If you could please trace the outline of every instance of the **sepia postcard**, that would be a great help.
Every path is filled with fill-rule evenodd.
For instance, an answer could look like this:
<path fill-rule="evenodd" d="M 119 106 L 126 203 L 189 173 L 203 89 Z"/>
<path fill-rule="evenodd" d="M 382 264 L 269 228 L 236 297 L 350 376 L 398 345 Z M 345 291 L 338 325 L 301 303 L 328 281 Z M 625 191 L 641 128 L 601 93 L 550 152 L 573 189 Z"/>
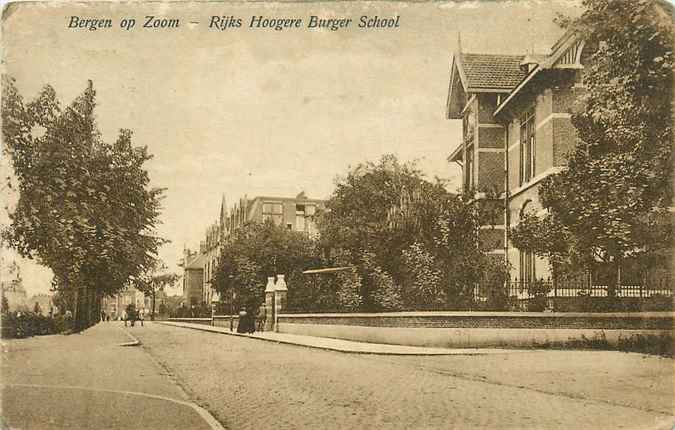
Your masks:
<path fill-rule="evenodd" d="M 598 429 L 675 429 L 673 234 L 673 3 L 663 0 L 356 1 L 23 1 L 5 3 L 2 10 L 0 278 L 0 429 Z"/>

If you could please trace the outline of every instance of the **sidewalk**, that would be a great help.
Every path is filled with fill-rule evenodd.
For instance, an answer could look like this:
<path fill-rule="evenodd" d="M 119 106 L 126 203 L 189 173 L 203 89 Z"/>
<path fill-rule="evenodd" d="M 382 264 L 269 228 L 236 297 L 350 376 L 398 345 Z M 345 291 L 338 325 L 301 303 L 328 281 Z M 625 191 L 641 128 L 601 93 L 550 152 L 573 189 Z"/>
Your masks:
<path fill-rule="evenodd" d="M 218 327 L 202 324 L 162 321 L 156 321 L 156 323 L 173 326 L 235 336 L 245 337 L 285 344 L 349 353 L 385 355 L 428 356 L 459 355 L 475 355 L 502 354 L 518 352 L 518 350 L 490 348 L 437 348 L 357 342 L 339 339 L 315 337 L 273 332 L 257 332 L 253 334 L 242 334 L 234 332 L 230 332 L 229 328 Z"/>
<path fill-rule="evenodd" d="M 25 339 L 2 340 L 2 378 L 0 393 L 2 408 L 0 428 L 43 429 L 122 429 L 126 430 L 171 429 L 222 430 L 223 428 L 208 412 L 191 401 L 182 389 L 167 376 L 167 371 L 157 364 L 142 347 L 129 328 L 118 322 L 105 322 L 90 328 L 80 334 L 39 336 Z"/>

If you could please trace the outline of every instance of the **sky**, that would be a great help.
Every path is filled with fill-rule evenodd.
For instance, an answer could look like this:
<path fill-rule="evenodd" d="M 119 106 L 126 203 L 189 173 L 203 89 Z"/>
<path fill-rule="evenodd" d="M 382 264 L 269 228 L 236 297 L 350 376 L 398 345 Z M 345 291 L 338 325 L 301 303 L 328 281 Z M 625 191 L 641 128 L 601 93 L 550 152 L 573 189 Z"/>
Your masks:
<path fill-rule="evenodd" d="M 459 142 L 462 122 L 444 118 L 452 55 L 460 34 L 462 51 L 509 54 L 546 53 L 562 32 L 553 21 L 557 13 L 576 15 L 581 12 L 576 1 L 479 1 L 418 3 L 392 2 L 233 3 L 26 3 L 5 11 L 2 30 L 4 72 L 14 77 L 24 99 L 31 100 L 46 83 L 54 87 L 63 105 L 70 103 L 92 79 L 97 95 L 96 120 L 105 140 L 114 141 L 120 128 L 133 129 L 135 145 L 147 145 L 154 158 L 147 165 L 153 186 L 166 188 L 159 234 L 172 242 L 160 249 L 160 257 L 175 272 L 185 246 L 194 249 L 218 216 L 222 195 L 230 205 L 243 196 L 269 195 L 294 196 L 303 190 L 309 198 L 329 198 L 336 178 L 358 163 L 377 160 L 385 153 L 395 153 L 402 161 L 416 161 L 428 178 L 438 177 L 448 180 L 450 191 L 460 187 L 459 169 L 445 159 Z M 338 31 L 293 29 L 279 31 L 247 28 L 252 15 L 273 18 L 302 18 L 306 23 L 310 16 L 353 18 L 350 28 Z M 28 295 L 48 291 L 51 273 L 33 262 L 19 259 Z M 361 16 L 399 17 L 400 28 L 363 30 L 356 27 Z M 72 17 L 112 19 L 113 28 L 91 31 L 67 28 Z M 141 29 L 146 15 L 180 19 L 179 29 Z M 222 31 L 208 28 L 211 16 L 233 16 L 242 19 L 242 27 Z M 122 18 L 136 18 L 135 29 L 121 30 L 119 23 Z M 18 259 L 10 250 L 3 250 L 4 261 Z M 8 202 L 16 198 L 3 189 Z M 6 212 L 0 221 L 7 224 Z"/>

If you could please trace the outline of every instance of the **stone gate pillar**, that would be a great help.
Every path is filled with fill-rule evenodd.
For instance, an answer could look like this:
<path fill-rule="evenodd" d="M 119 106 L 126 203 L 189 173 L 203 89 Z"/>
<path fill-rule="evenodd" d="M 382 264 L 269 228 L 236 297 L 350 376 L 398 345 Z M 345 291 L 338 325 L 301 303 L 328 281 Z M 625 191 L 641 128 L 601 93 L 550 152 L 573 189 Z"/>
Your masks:
<path fill-rule="evenodd" d="M 266 318 L 264 326 L 264 331 L 270 331 L 274 329 L 275 313 L 274 314 L 275 306 L 274 300 L 275 292 L 275 286 L 274 277 L 268 277 L 268 280 L 265 291 L 265 306 Z"/>
<path fill-rule="evenodd" d="M 277 281 L 275 285 L 275 314 L 274 331 L 279 331 L 278 322 L 278 317 L 281 312 L 286 309 L 287 303 L 287 286 L 283 274 L 277 274 Z"/>

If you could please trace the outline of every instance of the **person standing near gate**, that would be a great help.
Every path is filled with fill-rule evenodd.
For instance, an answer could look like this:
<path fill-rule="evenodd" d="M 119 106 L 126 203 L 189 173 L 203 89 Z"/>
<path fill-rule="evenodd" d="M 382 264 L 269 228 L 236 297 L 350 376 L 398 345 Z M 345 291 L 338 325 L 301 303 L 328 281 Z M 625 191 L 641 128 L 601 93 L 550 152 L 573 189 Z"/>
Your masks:
<path fill-rule="evenodd" d="M 265 303 L 263 303 L 259 308 L 256 316 L 257 320 L 257 326 L 258 324 L 257 330 L 263 333 L 266 320 L 266 310 Z"/>
<path fill-rule="evenodd" d="M 243 308 L 239 311 L 239 315 L 237 327 L 237 333 L 246 333 L 247 331 L 247 320 L 248 315 L 245 309 Z"/>

